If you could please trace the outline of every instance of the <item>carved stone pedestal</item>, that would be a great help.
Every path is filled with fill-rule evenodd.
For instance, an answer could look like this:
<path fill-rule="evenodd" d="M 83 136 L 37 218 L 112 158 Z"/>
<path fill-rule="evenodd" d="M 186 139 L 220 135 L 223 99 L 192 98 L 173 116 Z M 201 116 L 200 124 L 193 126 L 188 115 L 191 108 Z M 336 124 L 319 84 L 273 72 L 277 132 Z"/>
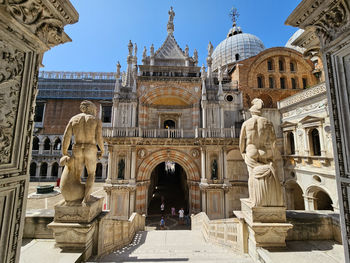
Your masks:
<path fill-rule="evenodd" d="M 285 239 L 287 235 L 287 231 L 293 227 L 293 225 L 289 223 L 286 223 L 286 207 L 253 207 L 248 199 L 241 199 L 241 206 L 242 211 L 234 211 L 234 213 L 239 219 L 243 219 L 247 225 L 248 235 L 248 252 L 251 257 L 255 260 L 257 260 L 257 247 L 263 247 L 267 248 L 270 247 L 286 247 Z"/>
<path fill-rule="evenodd" d="M 84 206 L 65 206 L 63 202 L 55 206 L 55 214 L 54 221 L 47 226 L 53 230 L 53 235 L 56 242 L 56 246 L 60 248 L 64 251 L 76 251 L 81 252 L 83 256 L 82 259 L 86 260 L 92 255 L 94 244 L 97 244 L 97 237 L 98 235 L 96 231 L 98 228 L 97 216 L 102 212 L 103 198 L 99 198 L 93 197 L 91 201 Z"/>

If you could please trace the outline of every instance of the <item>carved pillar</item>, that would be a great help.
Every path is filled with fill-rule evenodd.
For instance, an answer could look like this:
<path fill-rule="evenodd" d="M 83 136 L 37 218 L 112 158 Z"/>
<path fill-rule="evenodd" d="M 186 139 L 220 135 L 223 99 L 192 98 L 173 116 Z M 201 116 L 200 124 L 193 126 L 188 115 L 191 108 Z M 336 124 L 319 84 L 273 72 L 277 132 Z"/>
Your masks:
<path fill-rule="evenodd" d="M 137 148 L 133 147 L 131 149 L 131 172 L 130 179 L 135 181 L 136 175 L 136 149 Z"/>
<path fill-rule="evenodd" d="M 0 198 L 1 208 L 0 214 L 13 216 L 4 216 L 1 225 L 6 227 L 1 230 L 0 253 L 1 262 L 18 262 L 19 258 L 25 213 L 25 207 L 29 174 L 33 128 L 34 105 L 40 64 L 44 53 L 52 47 L 71 40 L 63 30 L 64 25 L 75 23 L 79 16 L 69 1 L 55 1 L 43 0 L 39 1 L 29 0 L 16 1 L 2 0 L 0 4 L 0 87 L 0 136 L 1 140 L 0 153 Z"/>
<path fill-rule="evenodd" d="M 205 152 L 206 150 L 203 146 L 201 149 L 201 179 L 202 181 L 206 180 L 206 154 Z"/>

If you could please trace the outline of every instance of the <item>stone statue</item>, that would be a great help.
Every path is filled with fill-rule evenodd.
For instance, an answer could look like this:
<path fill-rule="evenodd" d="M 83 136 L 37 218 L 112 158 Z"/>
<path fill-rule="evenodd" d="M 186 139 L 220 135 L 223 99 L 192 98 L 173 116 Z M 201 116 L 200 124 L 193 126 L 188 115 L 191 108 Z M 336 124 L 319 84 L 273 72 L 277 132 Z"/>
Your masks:
<path fill-rule="evenodd" d="M 144 46 L 143 55 L 143 60 L 145 60 L 147 56 L 147 51 L 146 46 Z"/>
<path fill-rule="evenodd" d="M 212 55 L 213 51 L 213 46 L 211 42 L 209 42 L 208 46 L 207 50 L 208 48 L 208 56 L 210 57 Z"/>
<path fill-rule="evenodd" d="M 174 10 L 173 12 L 173 8 L 172 5 L 168 13 L 169 15 L 169 23 L 173 23 L 174 18 L 175 14 Z"/>
<path fill-rule="evenodd" d="M 198 53 L 196 49 L 194 50 L 193 59 L 195 63 L 198 62 Z"/>
<path fill-rule="evenodd" d="M 218 178 L 217 173 L 217 163 L 216 159 L 214 159 L 212 165 L 212 179 L 216 180 Z"/>
<path fill-rule="evenodd" d="M 185 56 L 188 57 L 189 55 L 189 49 L 188 45 L 186 45 L 185 50 Z"/>
<path fill-rule="evenodd" d="M 124 159 L 121 159 L 118 164 L 118 179 L 120 179 L 124 180 L 125 170 L 125 164 Z"/>
<path fill-rule="evenodd" d="M 256 98 L 252 102 L 252 106 L 250 110 L 252 117 L 244 122 L 242 126 L 239 143 L 240 151 L 244 160 L 247 165 L 249 174 L 248 184 L 249 196 L 249 201 L 256 207 L 265 207 L 282 206 L 284 205 L 281 186 L 280 183 L 275 166 L 276 160 L 280 155 L 276 147 L 276 137 L 273 125 L 270 121 L 265 118 L 260 116 L 263 105 L 263 100 Z"/>
<path fill-rule="evenodd" d="M 150 56 L 153 57 L 154 55 L 154 45 L 152 44 L 150 48 Z"/>
<path fill-rule="evenodd" d="M 134 47 L 134 57 L 137 57 L 137 45 L 135 42 Z"/>
<path fill-rule="evenodd" d="M 130 39 L 128 45 L 128 50 L 129 54 L 127 55 L 132 56 L 133 45 Z"/>
<path fill-rule="evenodd" d="M 65 166 L 61 178 L 61 192 L 67 205 L 80 205 L 82 201 L 85 204 L 90 201 L 92 188 L 94 182 L 97 158 L 99 158 L 103 155 L 104 151 L 102 132 L 102 123 L 96 116 L 96 106 L 92 102 L 84 100 L 80 105 L 80 109 L 82 113 L 76 115 L 71 118 L 65 130 L 63 137 L 62 150 L 63 156 L 60 160 L 60 164 Z M 82 184 L 80 178 L 85 165 L 88 175 L 88 177 L 85 184 Z M 73 155 L 69 157 L 68 150 L 72 136 L 74 136 L 75 141 L 72 149 Z M 96 143 L 102 151 L 98 155 L 97 148 Z"/>

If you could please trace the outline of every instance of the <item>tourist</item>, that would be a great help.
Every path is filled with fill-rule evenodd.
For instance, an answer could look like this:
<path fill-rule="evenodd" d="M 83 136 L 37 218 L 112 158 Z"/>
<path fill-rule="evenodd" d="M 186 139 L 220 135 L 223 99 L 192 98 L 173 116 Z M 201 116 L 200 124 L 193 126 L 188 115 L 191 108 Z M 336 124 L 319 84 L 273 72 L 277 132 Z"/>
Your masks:
<path fill-rule="evenodd" d="M 179 223 L 182 224 L 184 223 L 184 210 L 185 209 L 181 208 L 178 213 L 179 213 Z"/>
<path fill-rule="evenodd" d="M 163 230 L 164 230 L 165 226 L 165 221 L 163 217 L 161 217 L 160 224 L 160 229 Z"/>
<path fill-rule="evenodd" d="M 171 215 L 174 216 L 176 215 L 176 211 L 175 207 L 171 207 Z"/>
<path fill-rule="evenodd" d="M 164 217 L 164 213 L 165 207 L 164 202 L 163 201 L 160 207 L 162 217 L 163 215 Z"/>

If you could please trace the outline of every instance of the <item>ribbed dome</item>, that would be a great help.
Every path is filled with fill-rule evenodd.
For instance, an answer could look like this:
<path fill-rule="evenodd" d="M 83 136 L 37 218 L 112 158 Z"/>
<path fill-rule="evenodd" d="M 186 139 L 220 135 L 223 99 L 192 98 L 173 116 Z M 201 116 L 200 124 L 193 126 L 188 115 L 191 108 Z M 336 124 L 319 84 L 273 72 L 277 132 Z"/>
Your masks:
<path fill-rule="evenodd" d="M 233 27 L 229 32 L 226 39 L 221 42 L 215 49 L 212 55 L 213 62 L 212 66 L 215 71 L 219 66 L 223 66 L 231 64 L 238 61 L 243 60 L 256 55 L 265 49 L 264 45 L 261 40 L 257 37 L 251 34 L 247 33 L 243 33 L 239 27 Z"/>

